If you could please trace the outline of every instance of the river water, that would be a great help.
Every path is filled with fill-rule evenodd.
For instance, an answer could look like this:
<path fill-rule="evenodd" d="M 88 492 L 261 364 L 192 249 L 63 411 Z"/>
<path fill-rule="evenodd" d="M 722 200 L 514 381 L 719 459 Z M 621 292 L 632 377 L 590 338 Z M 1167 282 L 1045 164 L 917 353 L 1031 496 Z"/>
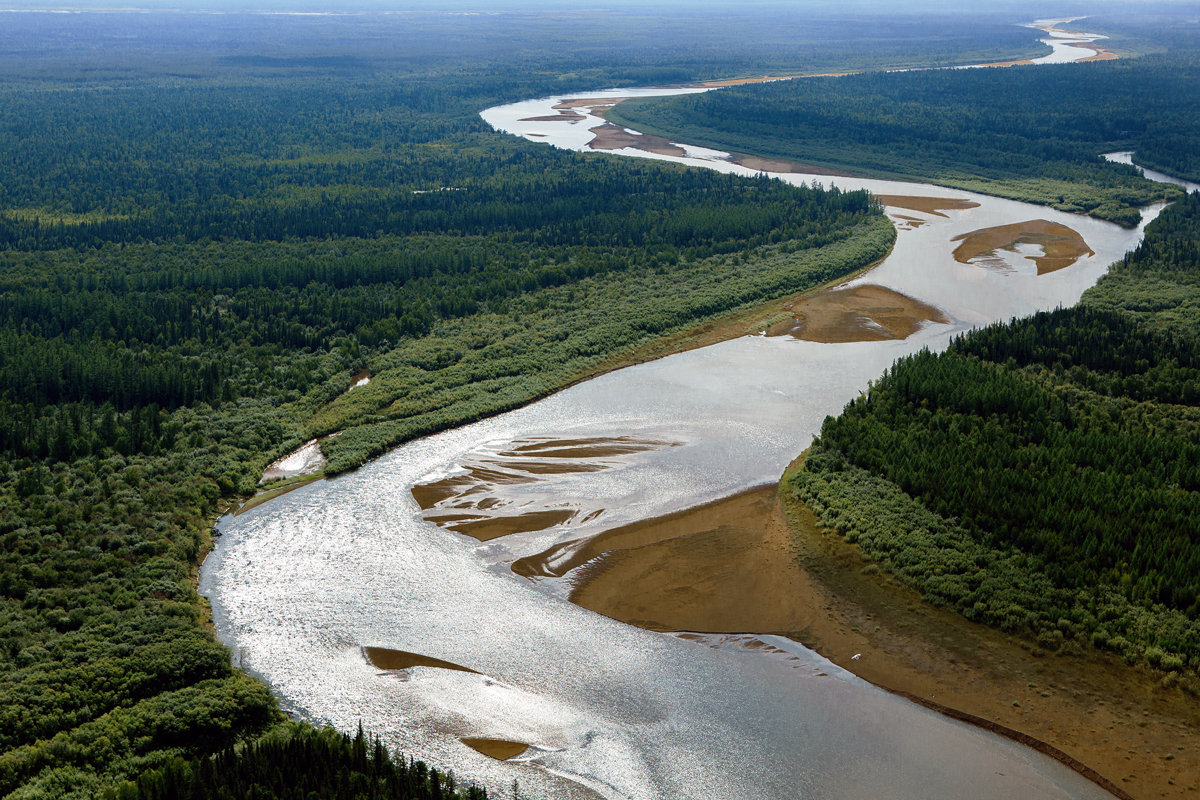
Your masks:
<path fill-rule="evenodd" d="M 507 564 L 555 544 L 776 481 L 787 462 L 806 447 L 826 415 L 835 414 L 899 356 L 924 347 L 943 349 L 953 335 L 976 325 L 1073 303 L 1143 233 L 1035 206 L 926 185 L 789 174 L 783 180 L 869 189 L 876 194 L 969 200 L 978 205 L 932 212 L 890 207 L 900 235 L 887 261 L 850 284 L 877 284 L 940 307 L 950 322 L 931 323 L 906 340 L 825 344 L 788 338 L 746 337 L 604 375 L 519 410 L 405 445 L 351 474 L 315 483 L 221 523 L 223 535 L 203 567 L 201 589 L 210 598 L 220 638 L 234 649 L 238 663 L 267 682 L 290 712 L 349 731 L 361 723 L 393 746 L 509 796 L 515 779 L 522 797 L 689 798 L 1101 798 L 1109 795 L 1056 762 L 1004 739 L 953 721 L 872 687 L 795 643 L 774 636 L 712 637 L 698 641 L 635 629 L 565 602 L 565 580 L 530 581 L 513 575 Z M 468 488 L 464 507 L 520 515 L 554 511 L 561 524 L 481 542 L 427 522 L 409 490 L 445 478 Z M 1044 220 L 1074 228 L 1093 252 L 1068 268 L 1040 275 L 1030 259 L 1043 249 L 1026 241 L 969 264 L 954 260 L 955 236 L 1032 220 Z M 482 116 L 497 129 L 563 147 L 585 149 L 600 118 L 522 121 L 556 115 L 564 96 L 487 109 Z M 470 668 L 476 672 L 421 667 L 400 671 L 377 670 L 362 655 L 364 645 L 414 652 Z M 503 763 L 463 745 L 463 736 L 527 742 L 529 751 Z M 681 162 L 752 175 L 713 151 L 691 148 Z M 547 451 L 577 449 L 584 470 L 545 469 Z M 585 94 L 590 99 L 693 90 L 621 90 Z"/>

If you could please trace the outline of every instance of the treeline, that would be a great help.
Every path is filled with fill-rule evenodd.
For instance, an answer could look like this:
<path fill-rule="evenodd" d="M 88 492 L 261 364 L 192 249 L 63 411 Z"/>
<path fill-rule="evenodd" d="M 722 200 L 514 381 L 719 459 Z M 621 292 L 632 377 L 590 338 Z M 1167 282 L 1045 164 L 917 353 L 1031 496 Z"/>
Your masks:
<path fill-rule="evenodd" d="M 614 121 L 677 140 L 879 176 L 929 181 L 1044 204 L 1133 226 L 1138 220 L 1137 207 L 1164 196 L 1177 196 L 1177 189 L 1150 184 L 1127 166 L 1104 162 L 1100 154 L 1117 150 L 1136 150 L 1138 162 L 1184 178 L 1200 179 L 1200 103 L 1195 87 L 1200 78 L 1200 58 L 1193 49 L 1171 53 L 1105 62 L 979 70 L 944 70 L 865 74 L 770 83 L 669 98 L 649 98 L 623 102 L 609 115 Z"/>
<path fill-rule="evenodd" d="M 253 798 L 257 800 L 306 800 L 315 796 L 327 800 L 487 800 L 487 792 L 477 786 L 459 787 L 452 774 L 428 768 L 424 762 L 393 757 L 379 740 L 365 736 L 361 728 L 353 738 L 327 729 L 317 731 L 305 725 L 290 725 L 283 731 L 237 748 L 229 748 L 209 757 L 191 761 L 175 760 L 141 775 L 135 783 L 127 783 L 104 793 L 103 800 L 191 800 L 195 798 Z"/>
<path fill-rule="evenodd" d="M 1164 669 L 1194 673 L 1200 665 L 1200 334 L 1200 263 L 1194 256 L 1200 233 L 1200 194 L 1193 194 L 1166 210 L 1147 230 L 1146 240 L 1075 307 L 966 333 L 940 356 L 924 352 L 898 361 L 863 397 L 849 404 L 841 416 L 827 419 L 803 470 L 792 476 L 792 488 L 812 505 L 824 524 L 841 532 L 937 602 L 956 607 L 969 617 L 1031 636 L 1050 648 L 1097 646 Z M 1121 297 L 1141 308 L 1164 274 L 1171 276 L 1158 325 L 1144 307 L 1136 316 L 1121 308 Z M 1191 302 L 1179 300 L 1179 287 L 1187 286 Z"/>

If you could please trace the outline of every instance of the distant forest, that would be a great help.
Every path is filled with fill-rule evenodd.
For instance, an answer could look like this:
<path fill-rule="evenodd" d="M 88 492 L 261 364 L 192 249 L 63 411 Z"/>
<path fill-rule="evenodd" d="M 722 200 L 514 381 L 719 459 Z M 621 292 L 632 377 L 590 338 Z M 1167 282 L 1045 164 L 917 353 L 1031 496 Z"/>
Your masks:
<path fill-rule="evenodd" d="M 1175 188 L 1149 184 L 1132 167 L 1105 162 L 1100 154 L 1122 150 L 1136 150 L 1138 163 L 1184 178 L 1200 178 L 1200 57 L 1194 49 L 1128 59 L 1064 65 L 865 74 L 759 84 L 703 94 L 629 100 L 609 114 L 614 121 L 679 141 L 767 156 L 873 176 L 925 181 L 1043 204 L 1128 225 L 1138 223 L 1137 207 L 1164 196 L 1178 196 Z"/>
<path fill-rule="evenodd" d="M 901 360 L 837 418 L 828 418 L 802 469 L 790 477 L 790 488 L 813 507 L 821 521 L 922 592 L 929 601 L 959 609 L 967 617 L 1033 638 L 1045 648 L 1075 652 L 1094 647 L 1161 669 L 1200 691 L 1200 449 L 1200 194 L 1194 193 L 1167 209 L 1147 230 L 1146 240 L 1085 295 L 1080 305 L 964 334 L 939 356 L 924 352 Z"/>

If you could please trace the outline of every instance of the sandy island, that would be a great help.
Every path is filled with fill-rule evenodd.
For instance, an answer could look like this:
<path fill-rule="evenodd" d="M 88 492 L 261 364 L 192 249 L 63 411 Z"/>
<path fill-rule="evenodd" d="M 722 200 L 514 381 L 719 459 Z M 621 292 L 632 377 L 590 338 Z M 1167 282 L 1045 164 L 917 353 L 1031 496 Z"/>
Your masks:
<path fill-rule="evenodd" d="M 982 229 L 956 237 L 950 241 L 962 243 L 953 251 L 954 258 L 962 264 L 977 263 L 984 266 L 1006 268 L 1008 263 L 995 255 L 995 251 L 1002 249 L 1013 250 L 1020 244 L 1040 245 L 1043 249 L 1043 255 L 1028 257 L 1036 264 L 1038 275 L 1043 275 L 1072 265 L 1081 257 L 1093 255 L 1093 251 L 1078 232 L 1064 225 L 1039 219 Z"/>
<path fill-rule="evenodd" d="M 947 323 L 951 320 L 936 307 L 882 286 L 868 284 L 845 288 L 828 289 L 804 297 L 784 307 L 793 313 L 792 319 L 780 321 L 766 330 L 768 336 L 789 335 L 802 340 L 829 343 L 894 340 L 904 339 L 921 329 L 928 322 Z"/>
<path fill-rule="evenodd" d="M 529 744 L 507 740 L 471 737 L 461 737 L 460 741 L 480 753 L 498 760 L 507 760 L 520 755 L 528 749 Z"/>
<path fill-rule="evenodd" d="M 652 630 L 722 633 L 776 633 L 788 635 L 870 682 L 949 715 L 1014 738 L 1058 758 L 1121 797 L 1195 797 L 1200 784 L 1200 704 L 1180 690 L 1160 687 L 1158 676 L 1097 652 L 1071 658 L 1031 649 L 1028 644 L 923 603 L 918 595 L 865 562 L 855 547 L 820 530 L 811 511 L 797 503 L 785 508 L 773 485 L 679 513 L 613 530 L 579 552 L 602 551 L 578 574 L 571 600 L 599 613 Z M 532 569 L 534 558 L 520 572 L 554 573 L 560 569 Z"/>
<path fill-rule="evenodd" d="M 380 647 L 365 646 L 360 649 L 367 661 L 377 669 L 389 671 L 405 670 L 417 667 L 439 668 L 476 674 L 480 674 L 475 670 L 450 662 L 416 653 Z"/>
<path fill-rule="evenodd" d="M 964 198 L 947 198 L 916 196 L 888 195 L 873 195 L 872 198 L 881 205 L 925 213 L 945 218 L 949 215 L 941 212 L 948 210 L 961 210 L 979 207 L 980 203 Z"/>

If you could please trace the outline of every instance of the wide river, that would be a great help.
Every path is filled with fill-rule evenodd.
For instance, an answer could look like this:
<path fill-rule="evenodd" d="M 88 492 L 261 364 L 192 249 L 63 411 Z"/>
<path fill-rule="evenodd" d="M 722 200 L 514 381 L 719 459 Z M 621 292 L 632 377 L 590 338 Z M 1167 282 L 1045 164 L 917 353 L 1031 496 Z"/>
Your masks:
<path fill-rule="evenodd" d="M 851 283 L 883 286 L 941 308 L 949 322 L 927 324 L 909 339 L 825 344 L 786 337 L 746 337 L 604 375 L 509 414 L 409 443 L 351 474 L 313 484 L 221 523 L 223 535 L 203 567 L 201 589 L 210 598 L 219 634 L 241 665 L 263 679 L 295 715 L 352 732 L 360 723 L 395 747 L 510 797 L 515 779 L 522 798 L 914 798 L 1101 798 L 1108 794 L 1048 757 L 877 690 L 792 641 L 770 635 L 690 637 L 647 632 L 576 607 L 564 599 L 571 579 L 533 581 L 513 575 L 507 564 L 550 546 L 776 481 L 789 460 L 806 448 L 826 415 L 835 414 L 898 357 L 924 347 L 939 350 L 968 327 L 1074 303 L 1143 233 L 1048 209 L 934 186 L 789 174 L 783 180 L 868 189 L 880 195 L 961 200 L 950 208 L 926 201 L 888 208 L 900 231 L 894 251 L 883 263 Z M 1071 266 L 1040 275 L 1032 260 L 1044 247 L 1028 240 L 963 263 L 953 257 L 957 236 L 1038 219 L 1076 230 L 1090 250 Z M 584 105 L 565 115 L 555 108 L 581 96 L 544 98 L 486 110 L 482 116 L 497 129 L 561 147 L 586 149 L 600 120 Z M 556 525 L 481 542 L 426 521 L 410 489 L 440 479 L 460 495 L 443 501 L 473 519 L 548 513 Z M 474 671 L 426 667 L 384 671 L 367 662 L 361 647 L 388 648 L 445 660 Z M 466 736 L 531 744 L 509 762 L 491 759 L 462 743 Z M 683 163 L 753 175 L 712 151 L 687 148 Z M 672 93 L 680 89 L 625 89 L 581 95 L 590 98 Z"/>

